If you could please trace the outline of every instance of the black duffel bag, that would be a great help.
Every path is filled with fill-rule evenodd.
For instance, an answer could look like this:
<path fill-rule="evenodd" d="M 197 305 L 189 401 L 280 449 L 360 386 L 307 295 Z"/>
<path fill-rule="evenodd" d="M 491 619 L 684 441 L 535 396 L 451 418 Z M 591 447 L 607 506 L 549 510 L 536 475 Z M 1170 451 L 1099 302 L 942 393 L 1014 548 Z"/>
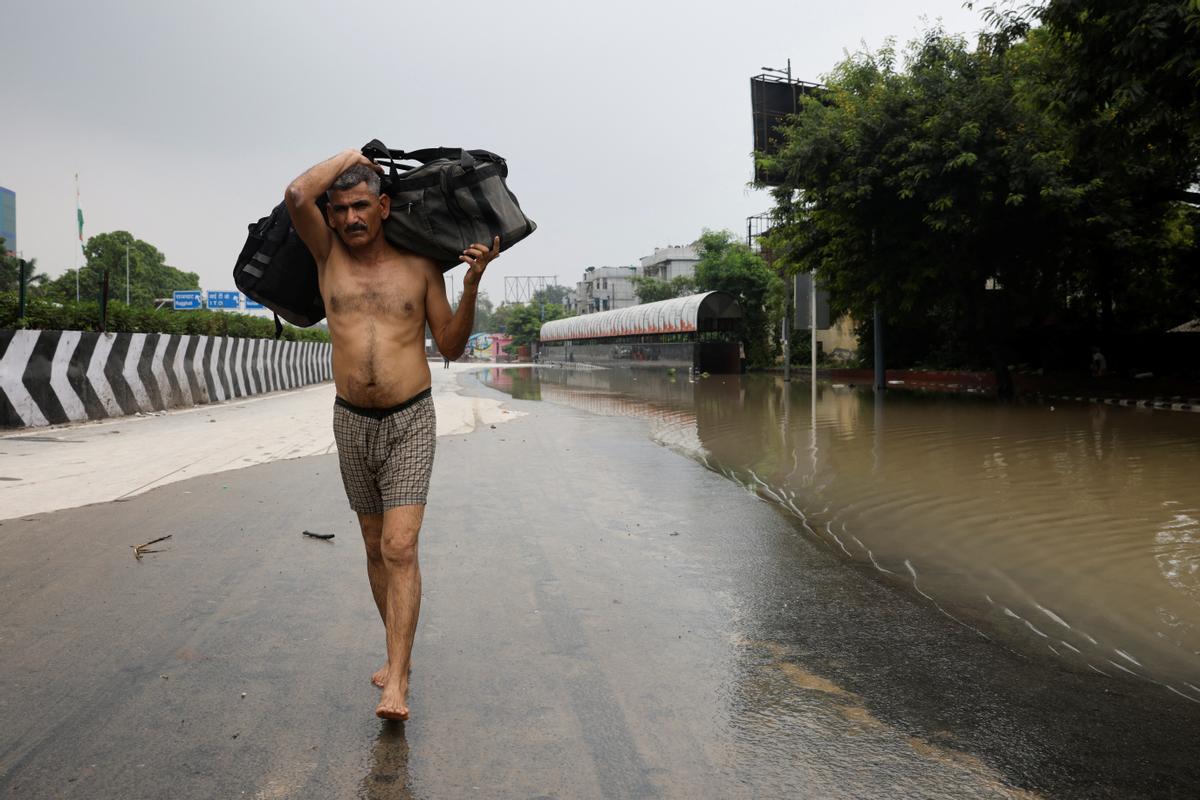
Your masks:
<path fill-rule="evenodd" d="M 537 226 L 524 215 L 504 181 L 508 171 L 504 159 L 487 151 L 438 148 L 406 152 L 389 150 L 375 139 L 363 148 L 363 153 L 389 169 L 383 180 L 383 189 L 391 198 L 391 212 L 383 227 L 385 237 L 393 245 L 432 259 L 444 272 L 461 263 L 457 257 L 474 242 L 490 244 L 494 236 L 500 235 L 502 251 L 529 235 Z M 238 290 L 275 312 L 278 317 L 300 327 L 312 326 L 326 317 L 314 258 L 295 231 L 285 204 L 280 202 L 268 216 L 250 224 L 247 239 L 232 273 Z M 423 162 L 419 168 L 399 163 L 406 160 Z M 323 212 L 326 201 L 324 194 L 316 200 Z"/>
<path fill-rule="evenodd" d="M 249 225 L 249 234 L 233 270 L 234 283 L 241 292 L 276 313 L 277 337 L 281 329 L 278 317 L 303 328 L 314 325 L 326 316 L 323 300 L 320 294 L 317 266 L 311 253 L 295 231 L 285 203 L 280 202 L 269 215 Z"/>
<path fill-rule="evenodd" d="M 408 152 L 390 150 L 377 139 L 362 147 L 363 154 L 388 170 L 383 179 L 383 190 L 391 197 L 391 211 L 383 226 L 384 235 L 391 244 L 429 258 L 445 271 L 461 263 L 459 257 L 471 244 L 480 243 L 490 246 L 495 236 L 499 236 L 501 252 L 532 234 L 537 225 L 523 213 L 515 196 L 507 187 L 508 166 L 503 158 L 486 150 L 466 150 L 454 148 L 432 148 Z M 417 161 L 421 166 L 407 166 L 404 161 Z"/>

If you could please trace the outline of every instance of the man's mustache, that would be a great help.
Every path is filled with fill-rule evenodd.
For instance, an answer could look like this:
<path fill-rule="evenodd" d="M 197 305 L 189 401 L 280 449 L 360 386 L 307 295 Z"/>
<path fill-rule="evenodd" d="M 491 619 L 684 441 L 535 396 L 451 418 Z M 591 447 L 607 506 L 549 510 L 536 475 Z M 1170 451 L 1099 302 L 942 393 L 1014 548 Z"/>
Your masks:
<path fill-rule="evenodd" d="M 364 232 L 368 230 L 366 225 L 361 223 L 356 223 L 348 226 L 344 229 L 345 233 Z"/>

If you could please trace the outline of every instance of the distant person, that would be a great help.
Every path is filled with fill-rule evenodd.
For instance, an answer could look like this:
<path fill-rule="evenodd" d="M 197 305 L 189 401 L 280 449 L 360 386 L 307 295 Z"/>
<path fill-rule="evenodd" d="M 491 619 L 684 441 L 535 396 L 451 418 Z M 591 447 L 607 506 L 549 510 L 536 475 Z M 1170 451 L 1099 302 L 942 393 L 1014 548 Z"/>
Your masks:
<path fill-rule="evenodd" d="M 443 368 L 445 369 L 449 369 L 450 363 L 450 359 L 448 356 L 444 356 L 444 364 Z"/>
<path fill-rule="evenodd" d="M 447 362 L 462 353 L 473 324 L 478 284 L 488 264 L 499 255 L 499 236 L 490 245 L 472 244 L 459 258 L 469 266 L 457 311 L 451 312 L 441 271 L 431 260 L 392 246 L 380 233 L 390 210 L 390 197 L 380 192 L 380 168 L 356 150 L 347 150 L 309 169 L 289 185 L 284 198 L 297 232 L 315 258 L 332 341 L 333 372 L 336 390 L 333 426 L 344 487 L 351 507 L 357 513 L 366 548 L 369 584 L 386 632 L 387 663 L 370 678 L 383 692 L 375 713 L 383 719 L 407 720 L 409 665 L 421 597 L 418 543 L 435 449 L 435 415 L 431 392 L 431 377 L 423 346 L 426 322 Z M 316 201 L 323 192 L 329 201 L 323 214 Z"/>
<path fill-rule="evenodd" d="M 1091 359 L 1091 373 L 1093 377 L 1104 377 L 1107 373 L 1107 362 L 1105 357 L 1098 346 L 1091 347 L 1092 354 Z"/>

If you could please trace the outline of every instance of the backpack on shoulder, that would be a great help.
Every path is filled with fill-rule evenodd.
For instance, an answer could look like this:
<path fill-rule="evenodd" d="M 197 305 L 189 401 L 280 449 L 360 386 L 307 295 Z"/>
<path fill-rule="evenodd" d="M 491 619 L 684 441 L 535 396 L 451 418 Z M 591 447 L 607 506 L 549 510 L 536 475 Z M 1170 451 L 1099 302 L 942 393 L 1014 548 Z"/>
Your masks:
<path fill-rule="evenodd" d="M 527 237 L 537 225 L 524 214 L 506 182 L 508 172 L 505 160 L 490 151 L 436 148 L 407 152 L 390 150 L 376 139 L 362 148 L 364 155 L 385 167 L 381 190 L 391 198 L 390 213 L 383 226 L 384 237 L 394 246 L 430 258 L 444 272 L 461 263 L 458 258 L 467 247 L 476 242 L 490 245 L 494 236 L 501 236 L 501 252 Z M 325 306 L 321 297 L 315 260 L 296 232 L 284 202 L 278 205 L 266 216 L 249 225 L 248 236 L 232 272 L 237 289 L 276 313 L 278 334 L 278 317 L 303 328 L 313 325 L 325 318 Z M 323 196 L 316 201 L 323 208 L 326 200 Z M 417 161 L 419 166 L 405 165 L 405 161 Z"/>

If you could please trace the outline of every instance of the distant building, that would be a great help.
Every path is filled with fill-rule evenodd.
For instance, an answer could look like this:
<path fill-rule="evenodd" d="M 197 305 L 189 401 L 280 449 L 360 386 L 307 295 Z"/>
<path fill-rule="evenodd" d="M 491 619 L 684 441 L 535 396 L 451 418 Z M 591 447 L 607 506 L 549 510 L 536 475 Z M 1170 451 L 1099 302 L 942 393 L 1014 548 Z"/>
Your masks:
<path fill-rule="evenodd" d="M 0 186 L 0 234 L 5 240 L 4 249 L 12 253 L 17 253 L 16 220 L 16 193 L 10 190 Z"/>
<path fill-rule="evenodd" d="M 677 277 L 693 277 L 695 272 L 695 265 L 699 262 L 699 257 L 693 245 L 676 246 L 658 248 L 650 255 L 640 259 L 641 265 L 640 273 L 642 277 L 653 278 L 664 281 L 669 281 Z"/>
<path fill-rule="evenodd" d="M 577 283 L 574 291 L 568 293 L 567 301 L 568 309 L 573 314 L 580 315 L 631 307 L 639 303 L 633 290 L 632 278 L 637 277 L 638 271 L 635 266 L 625 267 L 589 267 L 584 273 L 583 279 Z"/>
<path fill-rule="evenodd" d="M 571 315 L 582 315 L 632 307 L 640 303 L 634 289 L 633 278 L 648 277 L 668 282 L 677 277 L 692 277 L 699 258 L 693 245 L 660 247 L 650 255 L 640 259 L 640 266 L 608 267 L 589 267 L 573 290 L 569 291 L 564 303 Z"/>

